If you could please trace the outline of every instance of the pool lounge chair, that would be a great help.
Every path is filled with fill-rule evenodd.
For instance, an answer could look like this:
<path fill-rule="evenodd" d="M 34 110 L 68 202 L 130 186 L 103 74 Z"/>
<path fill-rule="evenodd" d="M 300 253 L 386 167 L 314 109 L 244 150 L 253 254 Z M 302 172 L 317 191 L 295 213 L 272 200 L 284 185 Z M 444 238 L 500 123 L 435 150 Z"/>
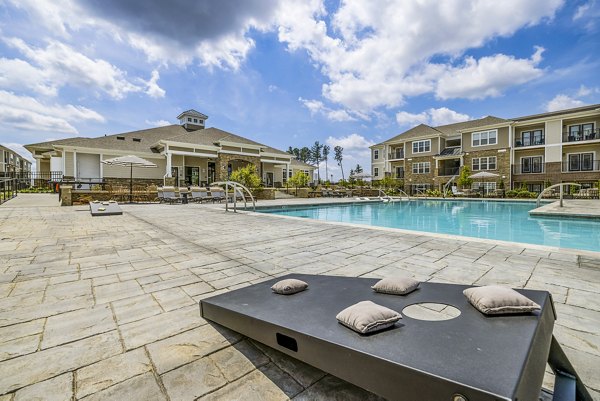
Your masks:
<path fill-rule="evenodd" d="M 181 202 L 181 198 L 179 194 L 175 192 L 175 188 L 173 187 L 163 187 L 163 197 L 165 201 L 170 203 L 171 204 Z"/>
<path fill-rule="evenodd" d="M 211 187 L 210 190 L 210 194 L 213 202 L 222 202 L 225 198 L 225 190 L 219 187 Z"/>
<path fill-rule="evenodd" d="M 207 192 L 209 191 L 204 188 L 196 187 L 192 187 L 191 190 L 191 201 L 195 202 L 200 203 L 211 201 L 213 200 L 213 197 Z"/>
<path fill-rule="evenodd" d="M 459 192 L 456 186 L 452 186 L 451 188 L 453 197 L 454 196 L 462 196 L 466 195 L 465 192 Z"/>

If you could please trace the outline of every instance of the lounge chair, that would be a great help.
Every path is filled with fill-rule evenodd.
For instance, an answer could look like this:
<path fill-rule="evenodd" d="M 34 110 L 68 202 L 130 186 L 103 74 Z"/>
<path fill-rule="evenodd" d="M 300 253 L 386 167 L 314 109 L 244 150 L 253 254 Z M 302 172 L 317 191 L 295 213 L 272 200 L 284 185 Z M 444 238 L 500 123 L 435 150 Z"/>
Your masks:
<path fill-rule="evenodd" d="M 216 201 L 220 202 L 224 200 L 225 198 L 225 190 L 219 187 L 211 187 L 210 190 L 210 194 L 213 202 L 217 202 Z"/>
<path fill-rule="evenodd" d="M 168 202 L 171 204 L 179 202 L 181 202 L 181 198 L 179 194 L 175 192 L 175 188 L 173 187 L 163 187 L 163 195 L 164 201 Z"/>
<path fill-rule="evenodd" d="M 213 197 L 207 192 L 209 191 L 204 188 L 196 187 L 192 187 L 191 190 L 191 199 L 192 201 L 201 203 L 205 201 L 213 201 Z"/>
<path fill-rule="evenodd" d="M 458 191 L 457 187 L 456 186 L 452 186 L 451 188 L 453 197 L 454 196 L 464 196 L 466 195 L 465 192 Z"/>
<path fill-rule="evenodd" d="M 157 190 L 157 196 L 159 203 L 163 203 L 165 201 L 163 192 L 163 188 L 162 187 L 158 187 Z"/>

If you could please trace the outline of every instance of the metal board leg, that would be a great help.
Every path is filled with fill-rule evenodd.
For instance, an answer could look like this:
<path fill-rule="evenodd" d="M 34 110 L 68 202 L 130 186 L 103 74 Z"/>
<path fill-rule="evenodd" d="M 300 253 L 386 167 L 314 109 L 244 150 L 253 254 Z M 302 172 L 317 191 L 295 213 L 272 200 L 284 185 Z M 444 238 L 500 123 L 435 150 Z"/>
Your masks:
<path fill-rule="evenodd" d="M 555 337 L 553 335 L 552 339 L 548 361 L 548 363 L 556 376 L 554 395 L 553 401 L 594 401 L 584 385 Z"/>

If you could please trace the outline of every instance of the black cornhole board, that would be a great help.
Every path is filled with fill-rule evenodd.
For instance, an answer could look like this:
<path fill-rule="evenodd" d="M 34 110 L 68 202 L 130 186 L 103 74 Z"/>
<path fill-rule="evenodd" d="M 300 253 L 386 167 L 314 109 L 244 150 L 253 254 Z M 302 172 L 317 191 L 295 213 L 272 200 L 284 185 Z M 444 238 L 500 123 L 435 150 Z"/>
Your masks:
<path fill-rule="evenodd" d="M 104 205 L 102 202 L 95 203 L 90 201 L 90 211 L 92 216 L 99 216 L 118 215 L 122 215 L 123 213 L 120 207 L 117 202 L 108 203 L 108 205 Z M 99 210 L 101 208 L 106 208 L 103 211 Z"/>
<path fill-rule="evenodd" d="M 388 399 L 406 401 L 451 400 L 458 394 L 471 401 L 510 400 L 539 400 L 546 363 L 552 350 L 556 360 L 552 367 L 567 371 L 568 375 L 556 374 L 568 381 L 566 395 L 554 399 L 575 400 L 575 382 L 577 382 L 577 400 L 591 400 L 559 346 L 552 336 L 555 314 L 550 294 L 545 291 L 517 290 L 542 306 L 541 312 L 507 316 L 485 316 L 470 305 L 461 291 L 471 286 L 422 282 L 418 290 L 405 296 L 398 296 L 375 293 L 370 287 L 378 280 L 374 279 L 292 274 L 209 298 L 200 301 L 201 315 L 206 318 Z M 454 306 L 462 312 L 459 317 L 444 321 L 421 321 L 404 316 L 392 329 L 369 335 L 360 335 L 339 324 L 335 317 L 342 309 L 362 300 L 369 300 L 400 312 L 408 305 L 425 302 L 441 303 Z M 274 294 L 269 288 L 276 282 L 286 278 L 297 278 L 310 284 L 308 290 L 289 296 Z"/>

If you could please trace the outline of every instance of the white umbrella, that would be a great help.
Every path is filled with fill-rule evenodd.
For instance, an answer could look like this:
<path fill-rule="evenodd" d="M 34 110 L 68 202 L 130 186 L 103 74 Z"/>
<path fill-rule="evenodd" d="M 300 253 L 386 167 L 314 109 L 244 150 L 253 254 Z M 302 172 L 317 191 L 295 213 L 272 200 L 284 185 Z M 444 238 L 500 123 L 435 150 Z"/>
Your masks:
<path fill-rule="evenodd" d="M 486 178 L 494 178 L 499 177 L 499 174 L 491 173 L 486 171 L 482 171 L 471 175 L 469 178 L 476 179 L 482 179 L 484 183 Z M 484 196 L 486 192 L 485 184 L 484 186 Z"/>
<path fill-rule="evenodd" d="M 361 173 L 356 173 L 350 176 L 352 178 L 359 179 L 372 178 L 372 176 L 370 173 L 364 172 L 359 172 Z"/>
<path fill-rule="evenodd" d="M 130 166 L 130 185 L 129 202 L 132 203 L 132 189 L 133 177 L 132 173 L 133 171 L 133 167 L 152 168 L 156 168 L 157 165 L 144 159 L 137 156 L 131 155 L 122 156 L 107 160 L 103 160 L 102 163 L 109 165 L 113 165 Z"/>

